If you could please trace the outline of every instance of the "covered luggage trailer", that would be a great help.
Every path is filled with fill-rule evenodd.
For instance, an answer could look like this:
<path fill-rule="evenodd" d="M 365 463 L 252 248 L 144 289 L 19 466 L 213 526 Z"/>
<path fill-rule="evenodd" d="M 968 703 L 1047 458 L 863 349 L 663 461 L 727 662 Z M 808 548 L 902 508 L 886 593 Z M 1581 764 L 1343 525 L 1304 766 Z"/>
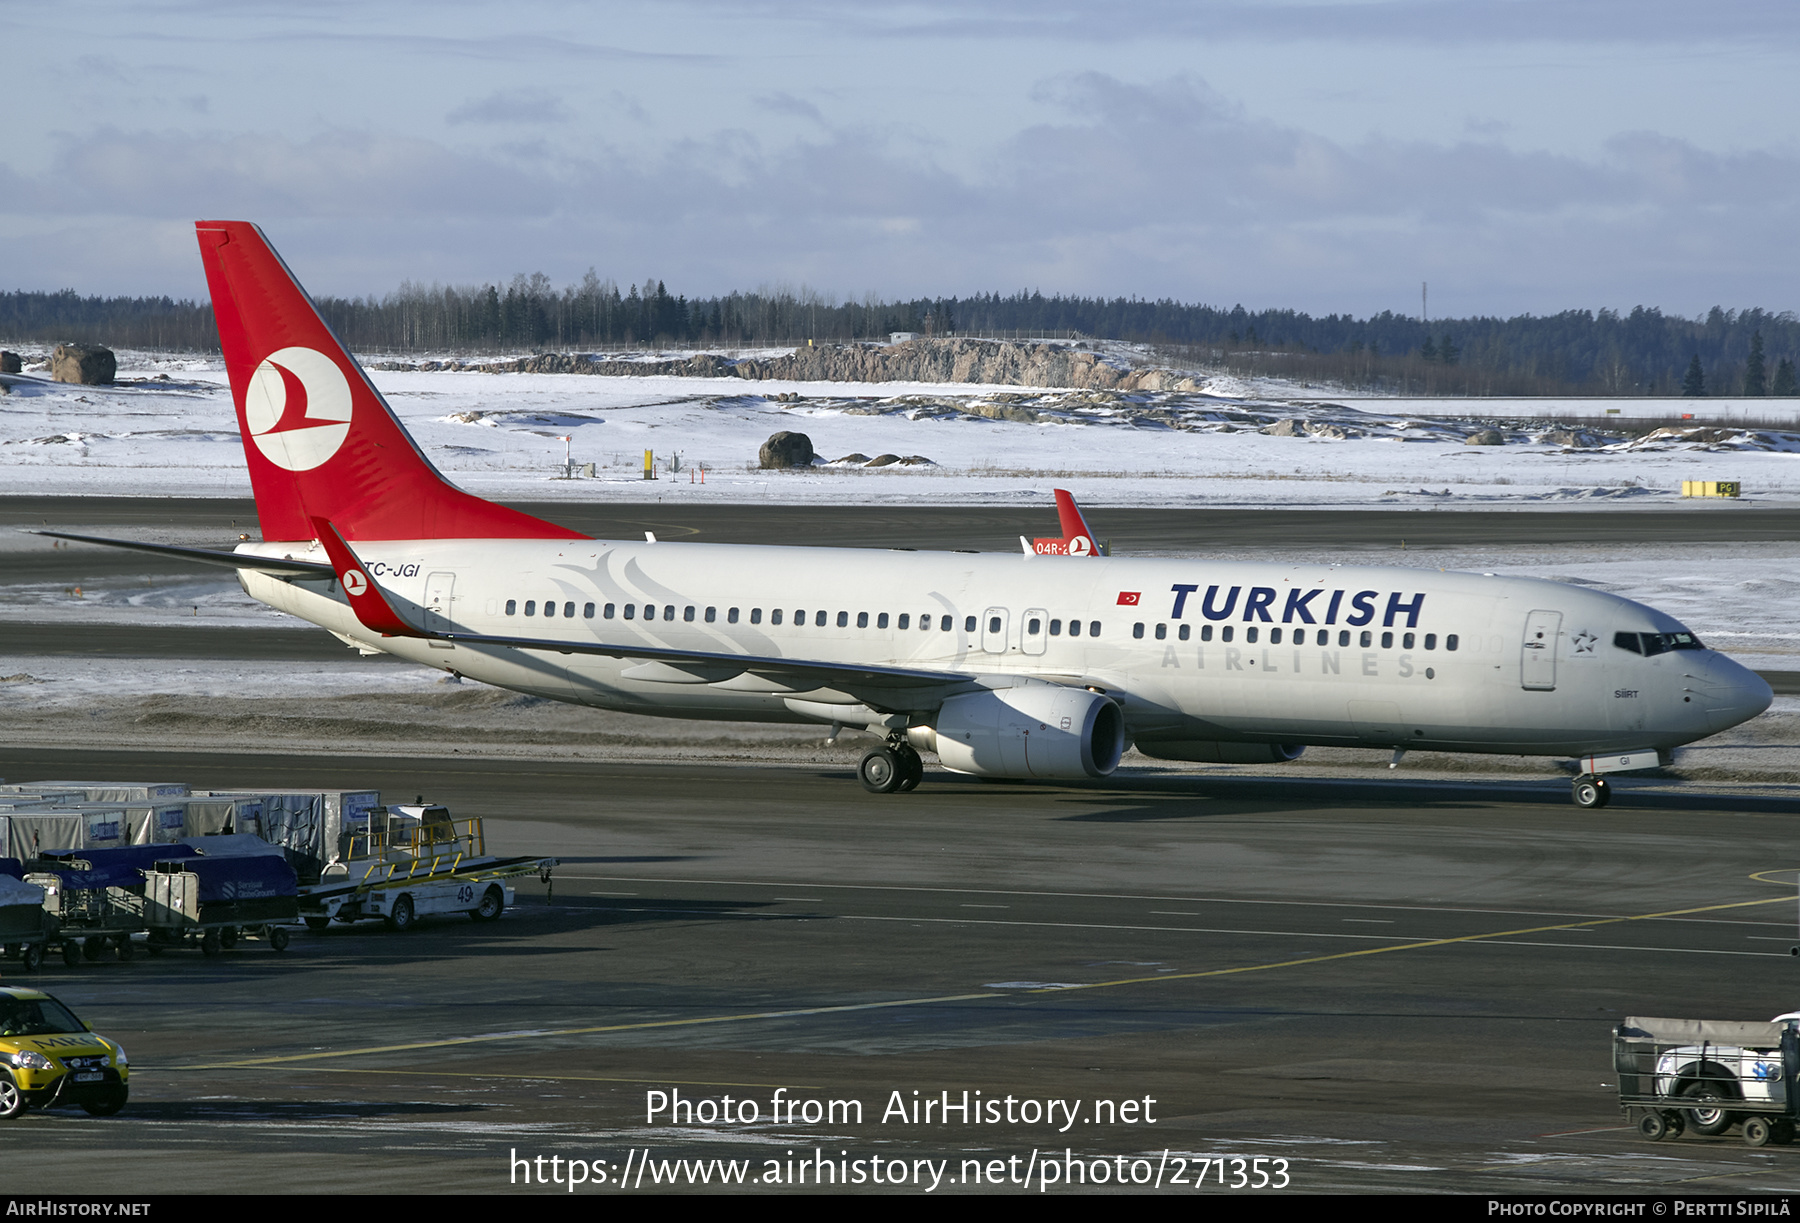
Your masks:
<path fill-rule="evenodd" d="M 1614 1032 L 1614 1065 L 1618 1074 L 1620 1108 L 1647 1141 L 1671 1140 L 1690 1130 L 1701 1135 L 1720 1135 L 1738 1125 L 1748 1146 L 1789 1145 L 1800 1131 L 1795 1077 L 1800 1073 L 1800 1040 L 1795 1019 L 1768 1023 L 1629 1017 Z"/>
<path fill-rule="evenodd" d="M 56 917 L 45 909 L 45 889 L 23 880 L 23 865 L 18 859 L 0 859 L 0 945 L 8 958 L 19 957 L 25 972 L 34 973 L 41 968 L 47 947 L 56 941 L 59 926 Z"/>
<path fill-rule="evenodd" d="M 261 939 L 277 952 L 286 950 L 291 934 L 285 926 L 298 918 L 298 894 L 296 874 L 281 855 L 264 853 L 211 857 L 197 856 L 158 860 L 145 873 L 145 920 L 148 950 L 155 955 L 172 948 L 197 945 L 204 955 L 212 956 L 236 944 L 243 935 Z"/>

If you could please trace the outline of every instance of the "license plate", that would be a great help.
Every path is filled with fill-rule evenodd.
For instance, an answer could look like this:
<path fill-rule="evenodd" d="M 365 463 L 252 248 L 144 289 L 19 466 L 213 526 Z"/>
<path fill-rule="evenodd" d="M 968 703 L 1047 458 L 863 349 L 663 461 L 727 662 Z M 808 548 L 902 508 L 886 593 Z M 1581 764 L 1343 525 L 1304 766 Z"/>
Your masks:
<path fill-rule="evenodd" d="M 74 1081 L 79 1082 L 97 1082 L 103 1080 L 104 1076 L 102 1072 L 98 1071 L 80 1071 L 73 1074 Z"/>

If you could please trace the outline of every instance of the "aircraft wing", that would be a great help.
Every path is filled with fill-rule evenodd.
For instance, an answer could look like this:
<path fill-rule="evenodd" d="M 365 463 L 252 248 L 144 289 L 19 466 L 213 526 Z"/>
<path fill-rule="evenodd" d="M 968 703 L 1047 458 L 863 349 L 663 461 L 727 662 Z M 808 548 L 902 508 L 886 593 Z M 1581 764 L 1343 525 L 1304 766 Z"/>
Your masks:
<path fill-rule="evenodd" d="M 240 553 L 129 541 L 46 530 L 35 530 L 28 533 L 137 551 L 191 561 L 239 569 L 250 569 L 282 576 L 328 579 L 337 576 L 330 564 L 286 558 L 272 558 Z"/>
<path fill-rule="evenodd" d="M 353 611 L 365 628 L 386 636 L 436 640 L 468 646 L 484 646 L 637 659 L 690 668 L 696 682 L 707 682 L 707 673 L 717 671 L 720 680 L 745 672 L 849 691 L 878 705 L 894 705 L 902 690 L 932 689 L 930 704 L 935 705 L 950 691 L 974 687 L 978 678 L 971 674 L 903 667 L 688 650 L 656 646 L 428 630 L 398 611 L 363 567 L 337 529 L 325 519 L 314 518 L 314 525 Z M 914 701 L 899 700 L 899 708 L 916 708 L 916 698 L 925 694 L 914 691 Z"/>

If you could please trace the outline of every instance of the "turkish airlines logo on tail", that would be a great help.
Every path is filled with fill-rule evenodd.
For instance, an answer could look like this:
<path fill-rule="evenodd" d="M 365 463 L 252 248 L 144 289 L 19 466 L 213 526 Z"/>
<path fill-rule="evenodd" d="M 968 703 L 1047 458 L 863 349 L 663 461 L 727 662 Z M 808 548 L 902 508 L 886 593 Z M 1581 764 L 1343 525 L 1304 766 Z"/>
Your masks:
<path fill-rule="evenodd" d="M 1039 555 L 1090 556 L 1094 551 L 1093 541 L 1086 535 L 1077 535 L 1066 539 L 1060 538 L 1036 538 L 1032 542 L 1034 552 Z"/>
<path fill-rule="evenodd" d="M 245 421 L 259 450 L 268 460 L 289 471 L 305 471 L 317 468 L 333 456 L 348 435 L 353 410 L 350 386 L 338 363 L 311 347 L 289 347 L 268 355 L 253 373 L 245 398 Z"/>
<path fill-rule="evenodd" d="M 353 597 L 362 595 L 368 588 L 368 583 L 363 573 L 355 569 L 347 569 L 343 576 L 343 585 L 347 594 Z"/>

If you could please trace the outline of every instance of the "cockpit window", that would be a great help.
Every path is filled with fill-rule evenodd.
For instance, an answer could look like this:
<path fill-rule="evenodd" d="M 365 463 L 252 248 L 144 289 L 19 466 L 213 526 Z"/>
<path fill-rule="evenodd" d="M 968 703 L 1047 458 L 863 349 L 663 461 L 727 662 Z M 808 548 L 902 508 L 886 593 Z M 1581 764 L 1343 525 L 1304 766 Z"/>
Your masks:
<path fill-rule="evenodd" d="M 1633 632 L 1616 632 L 1614 638 L 1614 646 L 1647 656 L 1653 656 L 1675 650 L 1699 650 L 1707 648 L 1693 633 L 1683 631 L 1667 633 Z"/>

